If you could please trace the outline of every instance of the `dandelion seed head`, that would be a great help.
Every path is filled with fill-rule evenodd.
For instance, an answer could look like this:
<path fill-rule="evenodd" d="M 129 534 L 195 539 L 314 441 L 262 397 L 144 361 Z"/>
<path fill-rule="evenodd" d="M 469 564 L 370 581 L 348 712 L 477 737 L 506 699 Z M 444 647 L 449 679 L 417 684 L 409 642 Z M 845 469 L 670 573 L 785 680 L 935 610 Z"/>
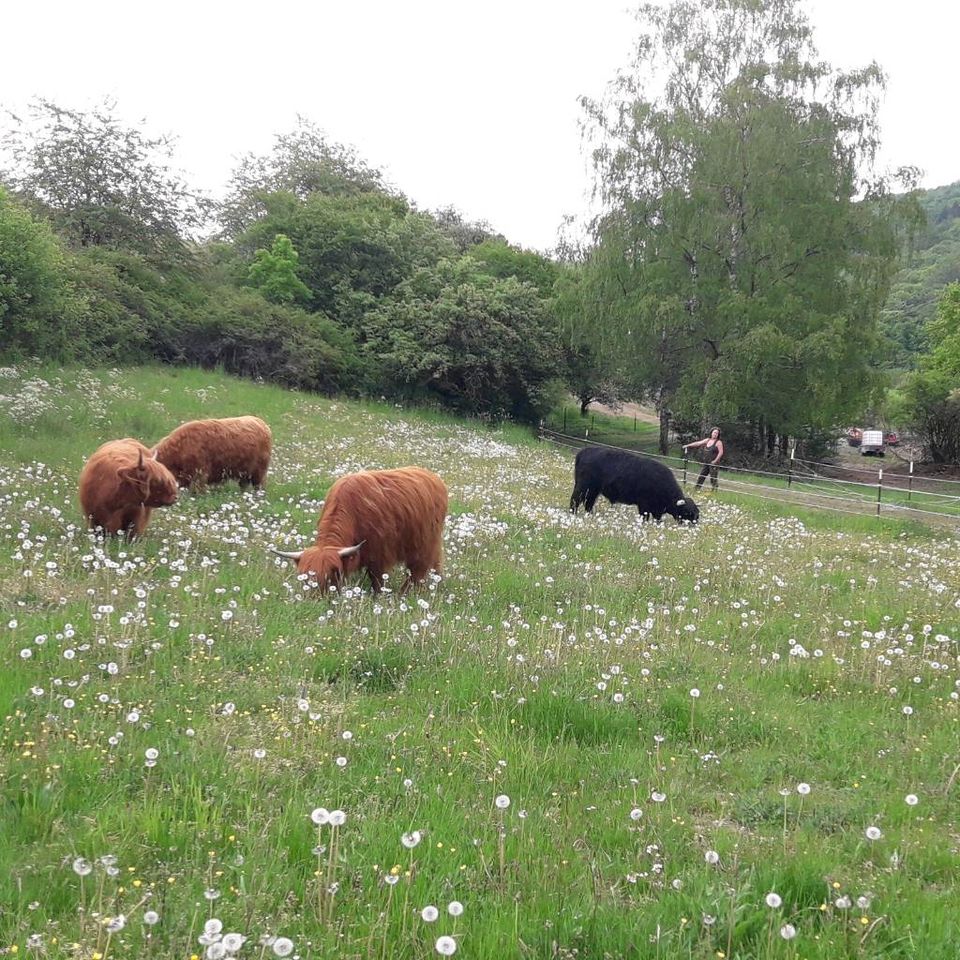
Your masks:
<path fill-rule="evenodd" d="M 272 948 L 274 954 L 279 957 L 285 957 L 291 954 L 294 946 L 292 941 L 288 938 L 284 937 L 278 937 L 273 941 Z"/>
<path fill-rule="evenodd" d="M 228 953 L 234 953 L 240 950 L 246 939 L 244 936 L 236 932 L 224 934 L 222 942 L 225 949 Z"/>
<path fill-rule="evenodd" d="M 438 953 L 444 956 L 451 956 L 457 951 L 457 944 L 453 937 L 449 936 L 441 936 L 436 941 L 435 948 Z"/>

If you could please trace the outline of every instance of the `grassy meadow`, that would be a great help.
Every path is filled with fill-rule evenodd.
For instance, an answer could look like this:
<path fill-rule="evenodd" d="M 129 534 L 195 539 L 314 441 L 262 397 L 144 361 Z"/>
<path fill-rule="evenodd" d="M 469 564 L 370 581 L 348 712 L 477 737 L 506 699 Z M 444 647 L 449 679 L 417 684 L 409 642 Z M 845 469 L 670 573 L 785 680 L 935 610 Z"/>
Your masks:
<path fill-rule="evenodd" d="M 0 369 L 0 775 L 0 955 L 54 958 L 425 958 L 441 955 L 490 958 L 954 958 L 960 938 L 960 541 L 941 528 L 814 512 L 728 493 L 702 497 L 700 526 L 640 524 L 635 510 L 601 503 L 592 517 L 569 514 L 573 453 L 538 443 L 520 428 L 491 429 L 438 415 L 308 396 L 196 370 L 88 370 Z M 444 575 L 418 594 L 373 596 L 359 584 L 322 597 L 266 549 L 308 545 L 326 489 L 345 471 L 412 464 L 436 470 L 451 488 Z M 97 545 L 82 526 L 75 483 L 84 459 L 102 440 L 133 435 L 151 444 L 184 419 L 259 413 L 274 428 L 275 455 L 265 492 L 244 492 L 230 483 L 156 512 L 142 542 Z"/>

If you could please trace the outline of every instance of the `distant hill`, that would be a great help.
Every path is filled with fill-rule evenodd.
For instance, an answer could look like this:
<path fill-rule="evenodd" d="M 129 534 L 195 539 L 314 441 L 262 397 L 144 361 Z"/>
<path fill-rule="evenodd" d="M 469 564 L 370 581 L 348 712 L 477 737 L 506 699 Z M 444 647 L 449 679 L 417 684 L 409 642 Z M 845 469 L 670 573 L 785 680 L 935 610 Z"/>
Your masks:
<path fill-rule="evenodd" d="M 960 181 L 951 184 L 920 192 L 919 199 L 927 215 L 927 226 L 917 239 L 916 247 L 896 276 L 890 295 L 881 317 L 881 329 L 897 346 L 897 353 L 892 359 L 897 365 L 912 366 L 915 355 L 925 349 L 924 324 L 934 314 L 941 291 L 946 284 L 960 279 Z"/>

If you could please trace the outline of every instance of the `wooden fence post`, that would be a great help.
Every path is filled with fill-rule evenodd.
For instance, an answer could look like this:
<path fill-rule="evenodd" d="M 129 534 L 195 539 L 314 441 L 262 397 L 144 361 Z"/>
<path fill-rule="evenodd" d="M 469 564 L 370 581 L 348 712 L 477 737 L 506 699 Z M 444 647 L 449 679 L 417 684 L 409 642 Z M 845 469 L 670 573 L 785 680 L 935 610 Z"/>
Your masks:
<path fill-rule="evenodd" d="M 565 405 L 563 408 L 563 432 L 566 433 L 567 425 L 567 409 Z"/>
<path fill-rule="evenodd" d="M 908 503 L 912 498 L 912 484 L 914 469 L 914 462 L 911 458 L 909 466 L 908 489 Z"/>
<path fill-rule="evenodd" d="M 684 450 L 683 461 L 682 484 L 685 490 L 687 483 L 687 476 L 688 454 L 685 448 Z"/>
<path fill-rule="evenodd" d="M 792 485 L 792 472 L 794 460 L 795 450 L 795 446 L 791 450 L 790 458 L 788 464 L 787 485 L 789 489 Z"/>
<path fill-rule="evenodd" d="M 882 482 L 883 476 L 883 469 L 879 467 L 878 476 L 878 483 L 876 515 L 880 518 L 881 512 Z"/>

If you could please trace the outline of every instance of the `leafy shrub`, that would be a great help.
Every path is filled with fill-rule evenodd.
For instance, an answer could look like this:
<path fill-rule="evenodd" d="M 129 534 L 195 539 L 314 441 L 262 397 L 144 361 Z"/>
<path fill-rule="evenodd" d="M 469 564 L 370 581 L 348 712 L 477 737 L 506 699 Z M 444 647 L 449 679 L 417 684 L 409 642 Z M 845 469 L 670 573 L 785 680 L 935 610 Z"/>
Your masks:
<path fill-rule="evenodd" d="M 181 329 L 177 337 L 175 360 L 207 367 L 220 367 L 228 372 L 252 378 L 260 378 L 289 386 L 329 393 L 340 391 L 355 392 L 365 381 L 357 348 L 350 335 L 324 316 L 268 302 L 255 291 L 223 288 L 210 297 L 207 310 L 201 316 L 193 318 Z"/>
<path fill-rule="evenodd" d="M 9 361 L 35 356 L 64 360 L 74 358 L 83 351 L 77 339 L 77 327 L 83 306 L 66 273 L 67 255 L 48 225 L 35 219 L 0 187 L 0 356 Z"/>
<path fill-rule="evenodd" d="M 415 398 L 436 399 L 450 408 L 497 418 L 506 416 L 521 420 L 534 420 L 552 408 L 560 398 L 559 380 L 563 370 L 556 330 L 535 287 L 512 278 L 498 279 L 482 273 L 476 261 L 467 256 L 457 261 L 442 261 L 435 267 L 423 267 L 398 287 L 397 295 L 369 314 L 365 324 L 365 352 L 383 371 L 388 389 Z"/>

